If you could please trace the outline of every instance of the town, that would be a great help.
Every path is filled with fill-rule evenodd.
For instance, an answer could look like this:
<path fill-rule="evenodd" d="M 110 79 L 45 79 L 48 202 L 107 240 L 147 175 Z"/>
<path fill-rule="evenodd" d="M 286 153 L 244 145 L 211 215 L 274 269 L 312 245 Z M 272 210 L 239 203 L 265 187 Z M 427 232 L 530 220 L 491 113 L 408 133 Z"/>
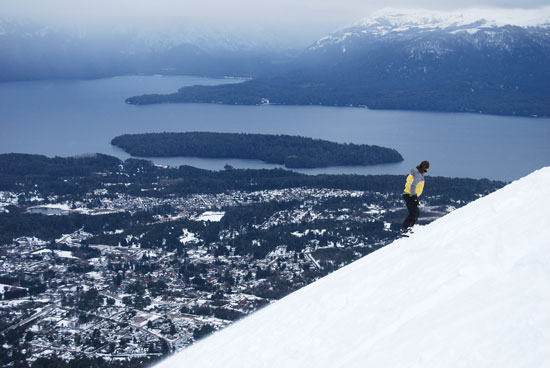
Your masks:
<path fill-rule="evenodd" d="M 336 188 L 334 184 L 269 188 L 253 183 L 249 190 L 224 190 L 181 194 L 159 195 L 162 171 L 173 176 L 173 169 L 150 166 L 156 176 L 145 188 L 134 175 L 141 172 L 140 180 L 147 176 L 142 167 L 126 169 L 121 165 L 112 172 L 103 172 L 92 189 L 68 195 L 32 180 L 24 184 L 18 180 L 0 191 L 0 218 L 4 224 L 0 255 L 0 337 L 2 366 L 37 366 L 56 358 L 69 362 L 77 358 L 101 359 L 105 365 L 132 361 L 137 366 L 145 366 L 206 336 L 371 252 L 390 243 L 400 235 L 397 230 L 405 212 L 398 192 L 364 189 Z M 442 191 L 429 193 L 420 201 L 424 223 L 437 219 L 474 198 L 500 187 L 502 183 L 471 181 L 468 194 L 454 189 L 455 196 L 441 196 Z M 76 185 L 85 179 L 69 176 L 63 179 Z M 126 177 L 123 183 L 108 179 Z M 21 230 L 8 223 L 16 220 Z M 32 225 L 25 229 L 25 220 Z"/>

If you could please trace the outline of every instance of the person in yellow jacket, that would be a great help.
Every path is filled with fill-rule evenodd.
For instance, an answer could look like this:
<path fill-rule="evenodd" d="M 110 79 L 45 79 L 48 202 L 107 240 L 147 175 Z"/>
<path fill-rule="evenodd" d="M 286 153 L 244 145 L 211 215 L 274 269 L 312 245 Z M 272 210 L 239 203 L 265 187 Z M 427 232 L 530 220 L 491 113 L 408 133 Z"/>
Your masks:
<path fill-rule="evenodd" d="M 410 231 L 410 229 L 416 222 L 419 215 L 419 211 L 418 207 L 419 203 L 418 198 L 422 193 L 424 186 L 424 175 L 428 170 L 430 166 L 429 161 L 423 161 L 416 168 L 412 169 L 406 180 L 406 182 L 403 197 L 408 210 L 408 215 L 402 225 L 402 233 L 406 233 Z"/>

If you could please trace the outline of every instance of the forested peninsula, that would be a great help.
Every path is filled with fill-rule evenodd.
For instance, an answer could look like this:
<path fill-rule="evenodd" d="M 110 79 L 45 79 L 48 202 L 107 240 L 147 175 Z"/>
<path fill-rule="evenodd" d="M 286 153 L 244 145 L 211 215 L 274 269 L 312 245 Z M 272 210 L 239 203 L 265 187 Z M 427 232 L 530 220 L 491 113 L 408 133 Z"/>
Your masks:
<path fill-rule="evenodd" d="M 162 133 L 126 134 L 114 138 L 110 143 L 124 150 L 133 156 L 142 157 L 162 157 L 189 156 L 207 158 L 224 158 L 257 159 L 269 163 L 283 165 L 288 168 L 312 168 L 336 166 L 371 165 L 404 161 L 403 157 L 394 149 L 371 145 L 345 143 L 344 144 L 305 137 L 284 135 L 197 132 L 169 133 Z"/>
<path fill-rule="evenodd" d="M 498 115 L 550 117 L 549 92 L 540 89 L 534 90 L 503 90 L 497 85 L 483 82 L 474 85 L 483 85 L 485 89 L 474 95 L 469 84 L 448 80 L 446 76 L 434 86 L 416 81 L 399 81 L 369 82 L 359 83 L 351 80 L 347 86 L 344 82 L 302 81 L 297 82 L 283 78 L 264 80 L 253 80 L 242 83 L 211 86 L 198 85 L 180 88 L 177 92 L 169 94 L 146 94 L 127 98 L 125 103 L 135 105 L 145 105 L 165 103 L 211 103 L 233 105 L 303 105 L 353 107 L 367 107 L 372 110 L 400 110 L 479 113 Z"/>

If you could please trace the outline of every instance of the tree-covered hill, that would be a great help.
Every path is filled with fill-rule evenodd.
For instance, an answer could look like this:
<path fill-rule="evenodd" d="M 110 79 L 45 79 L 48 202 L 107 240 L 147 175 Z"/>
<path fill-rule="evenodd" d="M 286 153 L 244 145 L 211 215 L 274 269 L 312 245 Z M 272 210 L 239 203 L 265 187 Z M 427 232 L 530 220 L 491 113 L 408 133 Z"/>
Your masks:
<path fill-rule="evenodd" d="M 112 144 L 123 149 L 134 156 L 149 157 L 190 156 L 210 158 L 227 158 L 256 159 L 271 163 L 283 165 L 289 168 L 307 168 L 352 165 L 370 165 L 403 161 L 402 157 L 396 150 L 372 145 L 343 144 L 322 140 L 296 136 L 282 135 L 249 134 L 197 132 L 187 132 L 185 133 L 162 133 L 128 134 L 116 137 L 112 140 Z"/>

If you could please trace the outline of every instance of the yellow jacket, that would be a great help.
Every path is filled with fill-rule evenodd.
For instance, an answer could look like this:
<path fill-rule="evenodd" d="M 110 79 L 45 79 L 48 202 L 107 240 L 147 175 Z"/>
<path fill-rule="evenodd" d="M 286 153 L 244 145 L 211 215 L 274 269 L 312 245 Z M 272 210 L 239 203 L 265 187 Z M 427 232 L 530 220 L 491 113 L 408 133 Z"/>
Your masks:
<path fill-rule="evenodd" d="M 408 176 L 406 182 L 404 192 L 406 194 L 420 196 L 423 191 L 424 185 L 424 174 L 419 171 L 418 169 L 414 168 Z"/>

